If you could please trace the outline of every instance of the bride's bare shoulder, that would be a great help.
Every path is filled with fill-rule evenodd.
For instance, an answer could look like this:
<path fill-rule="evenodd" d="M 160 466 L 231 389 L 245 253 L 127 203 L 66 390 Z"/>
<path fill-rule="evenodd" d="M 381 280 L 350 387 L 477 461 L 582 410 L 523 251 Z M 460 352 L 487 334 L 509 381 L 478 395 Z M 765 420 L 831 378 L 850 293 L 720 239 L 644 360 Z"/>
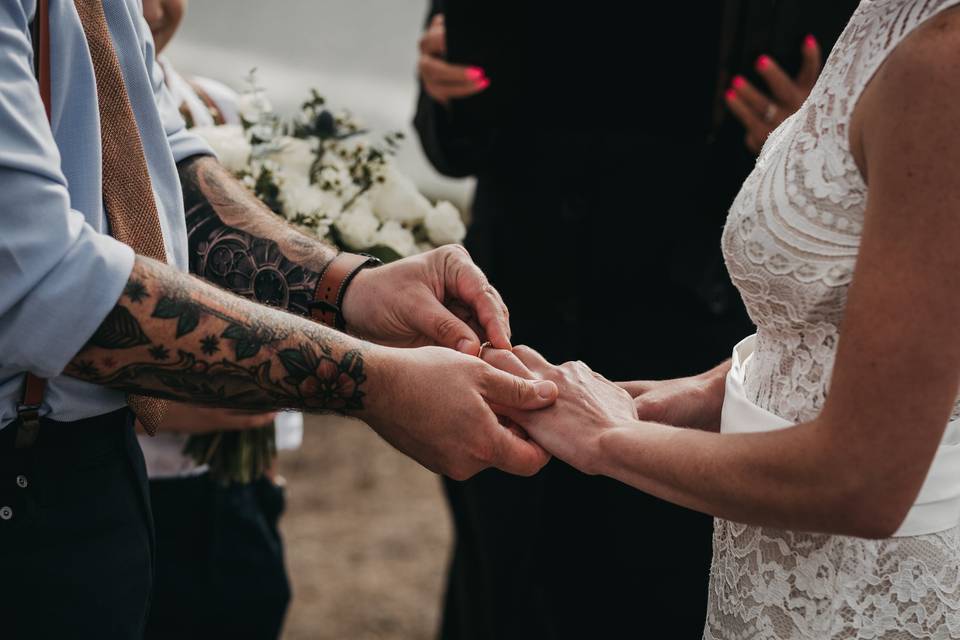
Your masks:
<path fill-rule="evenodd" d="M 862 94 L 851 118 L 851 149 L 866 177 L 865 149 L 879 138 L 909 140 L 921 143 L 946 136 L 960 141 L 960 90 L 960 5 L 943 11 L 920 25 L 892 50 Z"/>

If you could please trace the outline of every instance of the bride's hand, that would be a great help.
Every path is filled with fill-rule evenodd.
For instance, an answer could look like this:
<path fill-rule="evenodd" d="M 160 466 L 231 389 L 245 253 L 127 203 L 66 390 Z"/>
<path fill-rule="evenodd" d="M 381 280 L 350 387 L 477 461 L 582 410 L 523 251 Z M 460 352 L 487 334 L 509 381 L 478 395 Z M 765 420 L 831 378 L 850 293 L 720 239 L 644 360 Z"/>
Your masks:
<path fill-rule="evenodd" d="M 642 420 L 709 431 L 719 431 L 724 394 L 724 382 L 728 364 L 700 375 L 661 381 L 645 381 L 619 382 L 618 385 L 625 389 L 634 399 L 638 417 Z"/>
<path fill-rule="evenodd" d="M 586 473 L 597 473 L 599 468 L 601 437 L 609 430 L 628 425 L 638 419 L 633 400 L 625 390 L 594 372 L 582 362 L 569 362 L 559 366 L 552 365 L 530 347 L 518 346 L 511 351 L 486 349 L 483 358 L 490 364 L 522 377 L 552 380 L 558 385 L 560 392 L 555 406 L 539 411 L 519 411 L 495 407 L 497 413 L 504 415 L 514 422 L 551 454 Z"/>

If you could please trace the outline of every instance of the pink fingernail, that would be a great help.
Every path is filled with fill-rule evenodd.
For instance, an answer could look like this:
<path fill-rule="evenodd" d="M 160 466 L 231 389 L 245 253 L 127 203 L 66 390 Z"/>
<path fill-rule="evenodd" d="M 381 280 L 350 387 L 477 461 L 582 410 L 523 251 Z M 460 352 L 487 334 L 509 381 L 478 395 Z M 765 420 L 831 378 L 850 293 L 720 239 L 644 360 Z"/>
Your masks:
<path fill-rule="evenodd" d="M 486 89 L 490 84 L 490 80 L 484 77 L 476 82 L 476 87 L 481 90 Z"/>
<path fill-rule="evenodd" d="M 473 66 L 466 69 L 466 75 L 468 79 L 475 81 L 479 81 L 485 78 L 485 74 L 482 68 Z"/>
<path fill-rule="evenodd" d="M 736 96 L 736 92 L 733 88 L 729 89 L 725 92 L 725 97 L 727 100 L 731 100 L 735 98 Z"/>
<path fill-rule="evenodd" d="M 735 89 L 739 89 L 744 87 L 746 83 L 746 80 L 742 75 L 738 75 L 733 78 L 732 83 L 732 87 Z"/>
<path fill-rule="evenodd" d="M 759 57 L 756 62 L 756 68 L 761 71 L 766 69 L 771 63 L 771 59 L 768 55 L 764 54 Z"/>
<path fill-rule="evenodd" d="M 805 37 L 804 43 L 805 47 L 809 49 L 816 48 L 818 44 L 817 40 L 811 33 Z"/>

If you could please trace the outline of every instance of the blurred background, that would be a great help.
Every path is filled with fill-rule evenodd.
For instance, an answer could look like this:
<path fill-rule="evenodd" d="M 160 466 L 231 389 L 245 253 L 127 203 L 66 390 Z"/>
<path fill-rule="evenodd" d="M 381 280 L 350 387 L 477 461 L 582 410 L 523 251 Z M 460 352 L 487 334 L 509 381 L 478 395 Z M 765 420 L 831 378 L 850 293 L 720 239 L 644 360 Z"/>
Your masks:
<path fill-rule="evenodd" d="M 301 450 L 281 453 L 280 472 L 288 481 L 288 509 L 281 522 L 294 592 L 284 638 L 379 640 L 432 638 L 435 633 L 451 530 L 438 478 L 390 448 L 362 423 L 337 418 L 308 416 Z M 416 46 L 427 7 L 423 0 L 286 0 L 281 4 L 252 0 L 193 0 L 183 25 L 166 53 L 181 73 L 208 76 L 241 90 L 252 67 L 277 110 L 288 115 L 297 109 L 311 88 L 317 88 L 334 108 L 347 107 L 378 132 L 401 130 L 409 134 L 398 159 L 402 170 L 414 179 L 428 197 L 448 199 L 464 209 L 473 183 L 442 178 L 428 165 L 410 128 L 416 98 Z"/>
<path fill-rule="evenodd" d="M 472 188 L 472 180 L 453 180 L 440 176 L 429 166 L 410 128 L 417 94 L 416 66 L 418 41 L 427 11 L 426 0 L 285 0 L 282 4 L 253 0 L 195 0 L 190 3 L 186 19 L 166 54 L 182 74 L 212 77 L 240 90 L 250 70 L 256 68 L 259 84 L 265 88 L 276 109 L 286 115 L 294 112 L 307 95 L 309 88 L 317 88 L 333 108 L 347 107 L 378 132 L 397 130 L 407 133 L 407 141 L 398 157 L 402 170 L 416 181 L 427 196 L 448 200 L 465 210 Z"/>

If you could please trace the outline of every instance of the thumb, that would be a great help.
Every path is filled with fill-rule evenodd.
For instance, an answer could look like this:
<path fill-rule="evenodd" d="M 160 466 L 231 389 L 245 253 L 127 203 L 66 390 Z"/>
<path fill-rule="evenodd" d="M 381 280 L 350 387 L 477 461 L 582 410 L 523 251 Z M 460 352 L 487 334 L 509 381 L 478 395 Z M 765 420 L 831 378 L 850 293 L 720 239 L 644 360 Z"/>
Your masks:
<path fill-rule="evenodd" d="M 559 391 L 557 386 L 554 382 L 546 380 L 530 380 L 491 368 L 486 386 L 485 399 L 490 403 L 506 409 L 535 410 L 551 406 L 556 401 Z"/>
<path fill-rule="evenodd" d="M 430 341 L 437 345 L 453 349 L 468 355 L 475 355 L 479 352 L 481 341 L 475 332 L 464 322 L 437 301 L 432 301 L 428 309 L 417 314 L 416 326 L 414 328 Z"/>

